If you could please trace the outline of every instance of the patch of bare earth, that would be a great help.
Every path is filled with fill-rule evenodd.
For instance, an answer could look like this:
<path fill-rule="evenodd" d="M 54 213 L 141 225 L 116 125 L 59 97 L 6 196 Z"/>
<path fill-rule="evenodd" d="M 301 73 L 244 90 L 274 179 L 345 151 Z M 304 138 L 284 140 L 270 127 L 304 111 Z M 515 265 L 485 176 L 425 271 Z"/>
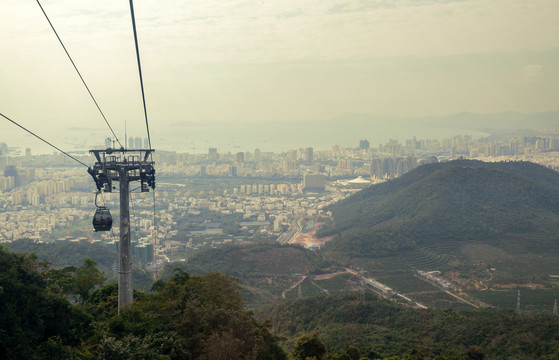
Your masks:
<path fill-rule="evenodd" d="M 536 283 L 511 283 L 507 284 L 501 284 L 493 286 L 494 289 L 500 289 L 507 290 L 521 288 L 526 288 L 534 290 L 535 289 L 542 289 L 546 287 L 542 284 Z"/>
<path fill-rule="evenodd" d="M 306 233 L 296 233 L 295 235 L 289 243 L 295 245 L 300 245 L 306 248 L 308 248 L 314 245 L 319 248 L 332 238 L 330 235 L 330 237 L 316 238 L 316 230 Z"/>
<path fill-rule="evenodd" d="M 317 281 L 323 280 L 327 280 L 332 278 L 336 276 L 348 273 L 347 269 L 346 271 L 341 271 L 333 273 L 326 274 L 316 275 L 313 276 L 313 280 L 319 280 Z"/>

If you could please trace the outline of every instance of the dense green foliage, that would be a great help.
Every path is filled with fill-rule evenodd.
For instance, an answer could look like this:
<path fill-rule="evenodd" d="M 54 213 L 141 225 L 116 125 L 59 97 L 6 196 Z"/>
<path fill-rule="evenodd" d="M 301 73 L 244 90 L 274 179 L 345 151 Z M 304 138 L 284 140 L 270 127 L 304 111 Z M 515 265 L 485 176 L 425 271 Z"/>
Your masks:
<path fill-rule="evenodd" d="M 10 253 L 0 247 L 0 359 L 47 359 L 54 350 L 60 355 L 79 353 L 80 344 L 91 336 L 92 330 L 89 325 L 93 319 L 80 307 L 72 306 L 66 298 L 58 295 L 49 289 L 54 284 L 53 277 L 45 277 L 40 266 L 32 255 Z M 60 281 L 61 287 L 72 288 L 76 284 L 70 280 Z"/>
<path fill-rule="evenodd" d="M 300 247 L 280 245 L 279 242 L 267 245 L 234 246 L 234 245 L 201 250 L 189 257 L 186 269 L 192 273 L 205 273 L 209 271 L 219 271 L 228 275 L 243 279 L 255 276 L 288 275 L 295 273 L 305 273 L 310 271 L 313 267 L 314 254 L 306 251 Z"/>
<path fill-rule="evenodd" d="M 317 332 L 326 345 L 336 351 L 343 350 L 349 343 L 361 349 L 361 353 L 371 357 L 373 353 L 409 358 L 465 358 L 468 354 L 473 355 L 476 349 L 491 359 L 556 359 L 559 355 L 559 319 L 550 315 L 531 313 L 518 313 L 494 309 L 453 311 L 449 310 L 423 310 L 404 307 L 379 298 L 368 292 L 362 301 L 357 293 L 343 295 L 325 296 L 293 300 L 259 310 L 256 316 L 271 322 L 275 333 L 288 338 L 287 345 L 297 353 L 308 350 L 300 346 L 301 337 L 308 340 L 308 333 Z"/>
<path fill-rule="evenodd" d="M 545 253 L 559 251 L 557 240 L 559 233 L 559 174 L 542 166 L 527 162 L 482 163 L 478 161 L 461 160 L 444 163 L 424 165 L 397 179 L 369 187 L 330 207 L 336 220 L 334 225 L 321 230 L 320 236 L 335 235 L 335 239 L 326 245 L 326 250 L 343 252 L 350 256 L 386 256 L 398 250 L 414 248 L 418 245 L 446 241 L 460 241 L 477 240 L 508 247 L 511 251 Z M 512 245 L 507 242 L 510 236 L 517 238 Z M 530 235 L 530 241 L 522 241 L 522 235 Z"/>
<path fill-rule="evenodd" d="M 168 282 L 159 281 L 153 285 L 157 292 L 140 298 L 118 316 L 108 320 L 108 332 L 111 345 L 101 345 L 101 350 L 107 357 L 129 347 L 128 342 L 135 342 L 144 345 L 146 349 L 170 359 L 284 359 L 285 355 L 272 336 L 263 325 L 257 323 L 250 313 L 244 310 L 235 279 L 214 272 L 201 276 L 191 276 L 179 270 Z M 129 352 L 136 351 L 131 346 Z"/>
<path fill-rule="evenodd" d="M 180 270 L 174 271 L 166 281 L 160 280 L 153 284 L 153 293 L 135 292 L 133 304 L 117 314 L 118 289 L 115 283 L 99 287 L 104 279 L 92 260 L 86 259 L 80 267 L 49 268 L 47 263 L 38 263 L 33 255 L 15 254 L 0 247 L 0 359 L 286 359 L 286 354 L 264 324 L 244 309 L 237 280 L 214 271 L 200 276 L 191 276 Z M 300 299 L 258 310 L 257 317 L 273 325 L 273 332 L 284 337 L 292 359 L 342 360 L 395 357 L 415 359 L 458 359 L 486 357 L 500 359 L 553 359 L 559 355 L 559 319 L 550 315 L 532 313 L 522 314 L 491 309 L 466 311 L 418 310 L 400 306 L 367 293 L 364 299 L 352 294 Z M 68 296 L 77 302 L 68 302 Z"/>
<path fill-rule="evenodd" d="M 47 288 L 54 294 L 72 296 L 83 303 L 88 299 L 92 291 L 104 283 L 104 275 L 97 267 L 97 262 L 87 257 L 80 268 L 69 266 L 62 269 L 49 269 L 43 272 L 43 277 L 47 283 Z"/>
<path fill-rule="evenodd" d="M 286 246 L 276 243 L 267 245 L 228 245 L 217 248 L 201 250 L 191 255 L 187 262 L 178 262 L 167 264 L 161 273 L 162 279 L 167 279 L 172 275 L 174 266 L 192 274 L 202 274 L 212 271 L 217 271 L 239 279 L 243 297 L 248 306 L 252 307 L 266 303 L 272 303 L 280 301 L 282 292 L 298 279 L 300 274 L 305 274 L 316 268 L 316 263 L 320 261 L 320 257 L 315 254 L 300 247 L 292 246 Z"/>
<path fill-rule="evenodd" d="M 118 289 L 115 283 L 98 288 L 103 279 L 93 260 L 87 259 L 80 268 L 51 269 L 37 262 L 34 256 L 11 253 L 0 246 L 0 358 L 5 359 L 221 359 L 285 359 L 286 355 L 264 325 L 256 321 L 250 312 L 244 310 L 236 279 L 215 272 L 191 277 L 180 270 L 167 281 L 158 281 L 153 285 L 154 294 L 135 292 L 135 302 L 117 314 Z M 69 302 L 67 295 L 75 297 L 81 303 L 73 304 Z"/>
<path fill-rule="evenodd" d="M 116 274 L 113 274 L 112 267 L 115 266 L 118 260 L 118 246 L 114 245 L 109 245 L 93 244 L 86 241 L 73 242 L 41 243 L 37 243 L 30 239 L 20 239 L 10 243 L 4 244 L 10 251 L 15 252 L 36 253 L 38 261 L 48 261 L 50 265 L 56 268 L 71 266 L 77 267 L 81 265 L 82 261 L 87 258 L 94 260 L 99 268 L 105 274 L 107 281 L 116 281 Z M 133 272 L 134 286 L 146 290 L 150 288 L 152 280 L 146 271 L 134 265 Z M 141 263 L 140 259 L 136 256 L 133 250 L 133 259 L 134 263 Z"/>
<path fill-rule="evenodd" d="M 11 251 L 19 253 L 23 252 L 28 253 L 32 252 L 36 253 L 39 261 L 47 261 L 56 267 L 69 266 L 80 266 L 84 258 L 90 258 L 96 261 L 102 270 L 106 271 L 110 269 L 114 262 L 118 260 L 118 248 L 114 246 L 109 246 L 98 244 L 92 244 L 86 241 L 72 242 L 46 243 L 38 243 L 30 239 L 20 239 L 3 245 Z"/>

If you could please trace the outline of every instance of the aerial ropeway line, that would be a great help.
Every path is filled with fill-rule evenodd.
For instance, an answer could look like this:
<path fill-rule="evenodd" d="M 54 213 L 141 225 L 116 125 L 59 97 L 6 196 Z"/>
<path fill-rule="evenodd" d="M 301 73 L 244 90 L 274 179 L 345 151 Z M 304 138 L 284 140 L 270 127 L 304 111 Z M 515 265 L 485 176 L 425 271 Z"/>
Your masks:
<path fill-rule="evenodd" d="M 88 172 L 94 180 L 97 190 L 95 198 L 96 211 L 92 223 L 96 231 L 109 231 L 112 226 L 113 219 L 108 208 L 97 204 L 97 196 L 103 192 L 112 192 L 115 188 L 112 182 L 119 182 L 120 202 L 120 227 L 119 260 L 118 307 L 119 311 L 133 301 L 132 264 L 130 237 L 129 182 L 139 181 L 141 192 L 148 192 L 150 188 L 155 191 L 155 171 L 151 141 L 139 51 L 133 4 L 133 0 L 130 0 L 130 7 L 140 82 L 147 135 L 148 139 L 148 149 L 125 149 L 121 144 L 86 83 L 41 4 L 36 0 L 43 13 L 89 94 L 113 135 L 115 139 L 120 145 L 120 149 L 89 150 L 96 157 L 96 163 L 91 167 L 4 115 L 0 114 L 4 118 L 80 164 L 88 168 Z M 155 192 L 154 193 L 154 225 L 155 223 Z"/>
<path fill-rule="evenodd" d="M 66 156 L 72 159 L 82 165 L 89 168 L 89 166 L 66 152 L 57 147 L 41 137 L 18 123 L 5 115 L 1 113 L 0 112 L 0 116 L 1 116 L 15 125 L 32 135 L 48 145 L 59 151 Z"/>
<path fill-rule="evenodd" d="M 54 33 L 62 47 L 73 66 L 75 70 L 93 101 L 99 112 L 112 133 L 117 143 L 119 143 L 120 147 L 123 147 L 104 114 L 92 93 L 86 83 L 80 72 L 61 39 L 45 11 L 39 0 L 36 0 L 37 3 Z"/>
<path fill-rule="evenodd" d="M 136 53 L 138 67 L 140 84 L 142 97 L 144 114 L 148 139 L 148 145 L 149 149 L 152 149 L 151 142 L 149 127 L 147 109 L 146 104 L 144 87 L 143 80 L 141 65 L 139 48 L 136 27 L 134 11 L 133 4 L 133 0 L 129 0 L 132 24 Z"/>

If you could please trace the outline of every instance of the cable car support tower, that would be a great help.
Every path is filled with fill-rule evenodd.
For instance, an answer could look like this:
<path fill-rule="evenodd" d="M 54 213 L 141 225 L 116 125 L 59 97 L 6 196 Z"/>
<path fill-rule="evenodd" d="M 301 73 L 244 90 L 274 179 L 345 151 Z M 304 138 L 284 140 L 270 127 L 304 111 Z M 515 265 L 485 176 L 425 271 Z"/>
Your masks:
<path fill-rule="evenodd" d="M 148 192 L 150 188 L 155 189 L 155 172 L 152 154 L 155 150 L 151 149 L 114 149 L 108 148 L 104 150 L 89 150 L 96 157 L 96 164 L 88 169 L 88 173 L 93 177 L 98 191 L 111 192 L 117 188 L 112 184 L 118 181 L 120 196 L 120 227 L 119 260 L 118 303 L 118 311 L 133 301 L 132 263 L 131 250 L 130 223 L 129 194 L 130 182 L 139 181 L 141 192 Z"/>

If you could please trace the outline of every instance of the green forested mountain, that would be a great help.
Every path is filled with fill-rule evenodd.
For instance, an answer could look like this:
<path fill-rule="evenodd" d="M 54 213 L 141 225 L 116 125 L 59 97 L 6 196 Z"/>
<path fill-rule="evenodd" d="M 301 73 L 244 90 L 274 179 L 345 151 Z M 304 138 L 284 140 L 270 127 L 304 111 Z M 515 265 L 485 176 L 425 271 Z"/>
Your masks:
<path fill-rule="evenodd" d="M 84 259 L 89 258 L 95 260 L 99 268 L 105 275 L 108 281 L 116 281 L 117 274 L 112 270 L 118 260 L 118 246 L 112 245 L 110 246 L 98 244 L 93 244 L 86 241 L 72 242 L 48 243 L 37 243 L 29 239 L 20 239 L 3 245 L 12 252 L 32 253 L 36 254 L 38 261 L 47 261 L 49 265 L 56 268 L 60 268 L 68 266 L 80 266 Z M 133 276 L 135 288 L 149 289 L 153 281 L 148 273 L 140 267 L 134 266 Z M 135 264 L 141 263 L 140 259 L 136 256 L 134 250 L 133 259 Z"/>
<path fill-rule="evenodd" d="M 261 304 L 281 301 L 283 292 L 299 279 L 299 275 L 311 272 L 318 267 L 327 267 L 331 264 L 321 262 L 321 257 L 314 253 L 297 246 L 288 246 L 277 244 L 238 246 L 233 245 L 201 250 L 191 255 L 186 262 L 175 262 L 167 264 L 160 275 L 165 279 L 173 274 L 173 269 L 178 267 L 184 271 L 193 274 L 204 274 L 211 271 L 218 271 L 222 273 L 239 279 L 244 300 L 252 307 Z"/>
<path fill-rule="evenodd" d="M 168 281 L 160 280 L 153 284 L 152 295 L 136 291 L 134 303 L 117 314 L 118 291 L 116 283 L 103 286 L 103 275 L 95 266 L 95 262 L 88 258 L 80 268 L 68 267 L 61 269 L 52 269 L 45 263 L 38 263 L 33 255 L 11 253 L 0 246 L 0 359 L 155 359 L 159 360 L 186 359 L 279 359 L 285 359 L 286 355 L 264 325 L 256 321 L 252 314 L 244 309 L 237 282 L 233 278 L 214 272 L 199 276 L 191 276 L 178 270 Z"/>
<path fill-rule="evenodd" d="M 522 313 L 492 309 L 455 311 L 430 309 L 424 310 L 400 306 L 371 294 L 348 293 L 348 294 L 298 299 L 260 309 L 256 314 L 261 320 L 271 321 L 273 333 L 287 338 L 286 344 L 289 349 L 299 336 L 308 333 L 316 333 L 325 344 L 334 350 L 339 350 L 351 345 L 360 349 L 361 354 L 374 358 L 384 358 L 390 356 L 396 356 L 407 359 L 481 359 L 485 357 L 489 359 L 555 359 L 559 357 L 559 320 L 550 314 Z"/>
<path fill-rule="evenodd" d="M 266 276 L 274 276 L 291 275 L 294 273 L 307 273 L 313 268 L 312 261 L 315 256 L 302 248 L 293 246 L 286 246 L 276 243 L 267 245 L 235 246 L 234 245 L 217 248 L 204 249 L 190 256 L 187 265 L 182 268 L 191 273 L 205 273 L 209 271 L 218 271 L 239 278 L 246 278 Z M 174 264 L 170 264 L 172 268 Z"/>
<path fill-rule="evenodd" d="M 527 162 L 512 162 L 490 163 L 466 160 L 448 162 L 421 166 L 399 178 L 367 188 L 330 207 L 335 219 L 333 226 L 322 229 L 319 235 L 326 236 L 335 235 L 333 240 L 327 244 L 326 251 L 342 252 L 350 256 L 385 256 L 393 253 L 397 250 L 410 249 L 423 244 L 431 244 L 444 241 L 467 241 L 474 240 L 507 247 L 507 251 L 522 253 L 526 252 L 551 254 L 559 252 L 559 174 L 542 166 Z"/>
<path fill-rule="evenodd" d="M 93 244 L 86 241 L 73 242 L 45 243 L 38 243 L 30 239 L 20 239 L 10 243 L 2 244 L 12 252 L 36 253 L 38 261 L 48 261 L 53 267 L 75 266 L 79 266 L 82 262 L 84 258 L 90 258 L 96 261 L 101 269 L 105 272 L 110 272 L 112 266 L 118 259 L 118 246 L 109 246 L 98 244 Z"/>

